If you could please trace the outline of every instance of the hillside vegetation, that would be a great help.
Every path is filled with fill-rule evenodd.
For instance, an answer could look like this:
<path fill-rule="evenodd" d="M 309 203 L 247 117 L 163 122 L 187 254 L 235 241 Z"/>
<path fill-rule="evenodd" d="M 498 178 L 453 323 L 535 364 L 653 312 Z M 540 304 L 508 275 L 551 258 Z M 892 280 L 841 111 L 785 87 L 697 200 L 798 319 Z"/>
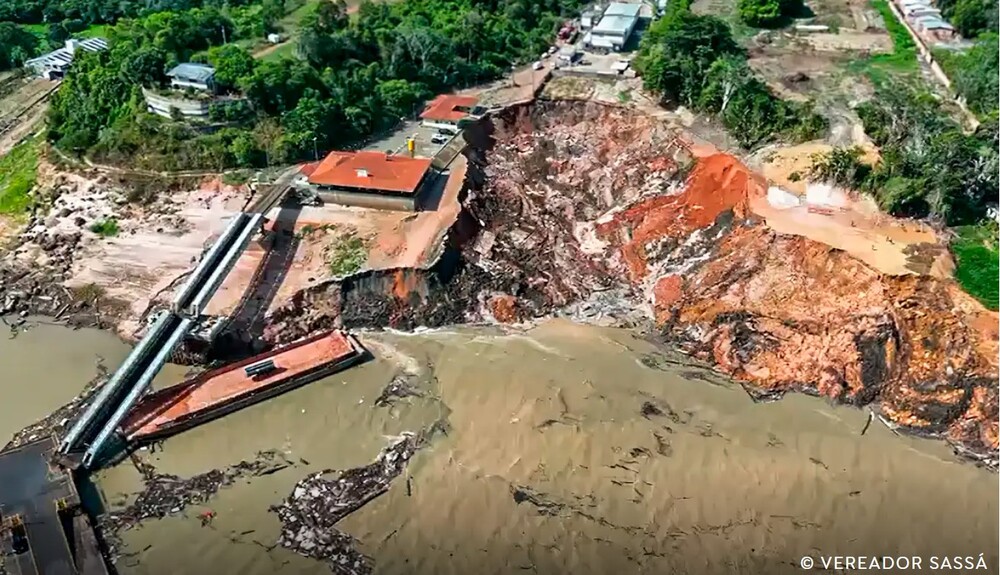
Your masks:
<path fill-rule="evenodd" d="M 323 2 L 303 20 L 297 45 L 298 57 L 257 62 L 239 45 L 222 46 L 224 30 L 229 42 L 257 32 L 240 27 L 230 14 L 212 7 L 162 13 L 122 21 L 109 30 L 111 50 L 87 55 L 76 63 L 52 102 L 48 138 L 64 150 L 92 155 L 97 159 L 155 169 L 251 167 L 312 157 L 313 139 L 321 150 L 342 147 L 392 127 L 402 117 L 411 115 L 432 94 L 496 78 L 509 69 L 511 62 L 531 59 L 548 45 L 559 23 L 579 5 L 579 0 L 410 0 L 396 4 L 363 2 L 355 16 L 349 17 L 344 3 Z M 146 113 L 139 87 L 162 85 L 164 71 L 174 63 L 191 59 L 206 60 L 216 67 L 218 80 L 247 98 L 247 105 L 219 111 L 216 115 L 226 126 L 210 134 Z"/>
<path fill-rule="evenodd" d="M 745 50 L 734 40 L 729 25 L 719 18 L 693 14 L 683 2 L 678 2 L 670 12 L 655 22 L 643 37 L 636 65 L 642 74 L 644 87 L 659 96 L 664 104 L 683 105 L 699 112 L 718 118 L 743 147 L 752 148 L 777 139 L 804 141 L 821 136 L 827 128 L 826 120 L 814 112 L 811 105 L 786 101 L 776 97 L 749 67 Z"/>

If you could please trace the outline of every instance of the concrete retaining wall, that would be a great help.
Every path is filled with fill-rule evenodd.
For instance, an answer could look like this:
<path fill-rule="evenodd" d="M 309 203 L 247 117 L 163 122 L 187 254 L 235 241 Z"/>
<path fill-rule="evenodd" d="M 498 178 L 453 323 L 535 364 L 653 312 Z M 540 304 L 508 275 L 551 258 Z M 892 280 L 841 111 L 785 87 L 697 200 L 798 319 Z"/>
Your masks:
<path fill-rule="evenodd" d="M 155 93 L 144 88 L 142 91 L 149 111 L 164 117 L 171 117 L 171 109 L 176 108 L 180 113 L 186 117 L 207 117 L 209 113 L 209 109 L 211 102 L 205 101 L 166 97 Z"/>

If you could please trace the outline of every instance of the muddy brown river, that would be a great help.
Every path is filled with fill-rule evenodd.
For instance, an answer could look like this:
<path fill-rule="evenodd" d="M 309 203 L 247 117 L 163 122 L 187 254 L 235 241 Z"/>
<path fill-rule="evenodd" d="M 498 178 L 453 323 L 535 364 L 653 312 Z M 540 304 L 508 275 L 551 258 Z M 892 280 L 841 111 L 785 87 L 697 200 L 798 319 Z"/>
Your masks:
<path fill-rule="evenodd" d="M 122 533 L 125 548 L 117 566 L 121 574 L 234 573 L 250 575 L 330 572 L 328 566 L 275 546 L 281 525 L 269 508 L 288 496 L 297 481 L 318 470 L 352 468 L 370 463 L 393 435 L 444 423 L 447 430 L 417 454 L 387 492 L 338 524 L 359 541 L 358 548 L 373 559 L 376 574 L 601 573 L 801 573 L 800 557 L 845 556 L 920 556 L 927 571 L 933 556 L 983 556 L 990 573 L 998 572 L 998 476 L 958 460 L 943 443 L 896 435 L 876 420 L 862 436 L 868 413 L 796 394 L 770 404 L 754 404 L 739 386 L 655 347 L 629 332 L 553 321 L 519 334 L 479 328 L 409 334 L 375 333 L 360 335 L 375 360 L 167 440 L 162 451 L 139 453 L 160 471 L 185 477 L 253 458 L 257 451 L 277 449 L 295 464 L 270 475 L 240 479 L 207 502 Z M 0 339 L 0 362 L 7 370 L 0 405 L 0 432 L 7 436 L 69 399 L 93 375 L 96 355 L 113 367 L 128 349 L 107 333 L 41 325 L 11 340 Z M 129 461 L 99 473 L 96 480 L 111 508 L 126 505 L 143 484 Z M 403 398 L 388 407 L 373 405 L 383 388 L 397 376 L 407 376 L 423 396 Z M 186 370 L 172 365 L 159 384 L 178 380 Z M 210 510 L 217 515 L 204 527 L 198 514 Z"/>

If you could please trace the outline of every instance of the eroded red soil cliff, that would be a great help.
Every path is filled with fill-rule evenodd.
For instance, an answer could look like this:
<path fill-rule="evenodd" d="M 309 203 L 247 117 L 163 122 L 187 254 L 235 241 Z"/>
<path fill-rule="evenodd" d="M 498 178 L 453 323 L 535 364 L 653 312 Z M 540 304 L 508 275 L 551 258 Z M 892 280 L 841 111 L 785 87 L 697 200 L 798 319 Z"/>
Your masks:
<path fill-rule="evenodd" d="M 997 318 L 959 290 L 954 282 L 917 274 L 889 275 L 826 243 L 774 231 L 752 208 L 767 194 L 767 182 L 732 156 L 714 153 L 695 158 L 683 138 L 658 121 L 623 108 L 589 103 L 548 102 L 512 109 L 468 133 L 470 194 L 443 258 L 431 269 L 381 271 L 306 290 L 271 322 L 276 338 L 294 336 L 303 328 L 340 322 L 346 325 L 410 327 L 472 321 L 515 321 L 540 317 L 567 306 L 580 317 L 642 317 L 653 319 L 664 338 L 740 380 L 756 398 L 796 390 L 873 409 L 888 421 L 907 429 L 946 436 L 960 451 L 995 465 L 998 442 L 996 377 L 997 363 Z"/>

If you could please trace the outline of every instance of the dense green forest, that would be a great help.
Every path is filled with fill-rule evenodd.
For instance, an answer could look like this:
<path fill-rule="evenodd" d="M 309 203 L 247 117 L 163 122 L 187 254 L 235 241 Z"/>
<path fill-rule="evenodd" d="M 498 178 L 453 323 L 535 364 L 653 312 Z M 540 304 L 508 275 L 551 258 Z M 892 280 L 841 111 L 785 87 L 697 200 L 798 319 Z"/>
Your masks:
<path fill-rule="evenodd" d="M 655 22 L 642 39 L 636 66 L 641 71 L 645 88 L 660 96 L 662 102 L 684 105 L 696 111 L 716 116 L 744 148 L 752 148 L 776 139 L 803 141 L 821 136 L 828 126 L 826 120 L 814 112 L 811 105 L 785 101 L 773 95 L 762 81 L 758 79 L 748 65 L 746 52 L 734 39 L 727 23 L 712 16 L 695 15 L 681 2 L 677 2 L 671 11 Z"/>
<path fill-rule="evenodd" d="M 301 0 L 203 0 L 172 0 L 154 1 L 118 0 L 111 2 L 103 0 L 3 0 L 0 4 L 0 71 L 21 65 L 27 59 L 48 50 L 62 46 L 66 39 L 75 36 L 105 35 L 107 26 L 121 19 L 140 18 L 157 14 L 205 8 L 215 9 L 226 15 L 234 28 L 237 36 L 247 38 L 263 38 L 268 32 L 275 31 L 277 22 L 287 11 L 296 7 Z"/>
<path fill-rule="evenodd" d="M 409 0 L 397 3 L 362 3 L 357 14 L 349 17 L 344 3 L 324 2 L 304 22 L 299 41 L 299 58 L 257 62 L 238 45 L 223 45 L 223 29 L 229 42 L 258 32 L 238 23 L 226 11 L 211 7 L 160 13 L 122 21 L 109 30 L 110 50 L 85 56 L 75 64 L 50 106 L 48 139 L 65 150 L 89 154 L 100 160 L 168 170 L 263 165 L 312 157 L 314 139 L 320 150 L 345 146 L 391 127 L 417 110 L 425 99 L 435 93 L 501 76 L 513 61 L 529 59 L 544 50 L 564 16 L 576 10 L 579 0 Z M 216 113 L 217 119 L 228 120 L 228 126 L 207 135 L 187 125 L 146 114 L 139 86 L 162 84 L 164 71 L 173 64 L 188 59 L 213 63 L 220 81 L 246 97 L 246 106 L 235 105 Z"/>
<path fill-rule="evenodd" d="M 996 32 L 998 28 L 998 7 L 997 0 L 937 0 L 936 5 L 941 11 L 944 18 L 948 20 L 963 37 L 971 39 L 988 32 Z"/>
<path fill-rule="evenodd" d="M 79 21 L 84 25 L 113 23 L 122 18 L 133 18 L 156 12 L 189 10 L 194 8 L 209 7 L 237 6 L 251 3 L 251 0 L 3 0 L 0 4 L 0 20 L 24 24 L 54 23 L 68 21 Z"/>
<path fill-rule="evenodd" d="M 0 71 L 20 66 L 26 60 L 35 54 L 39 44 L 38 40 L 33 34 L 14 24 L 0 21 Z"/>
<path fill-rule="evenodd" d="M 985 117 L 997 110 L 1000 95 L 1000 59 L 997 54 L 1000 49 L 1000 38 L 995 31 L 981 35 L 970 50 L 957 53 L 945 50 L 937 50 L 934 55 L 940 62 L 942 67 L 953 82 L 953 87 L 956 93 L 964 98 L 970 110 L 987 121 L 996 121 Z"/>

